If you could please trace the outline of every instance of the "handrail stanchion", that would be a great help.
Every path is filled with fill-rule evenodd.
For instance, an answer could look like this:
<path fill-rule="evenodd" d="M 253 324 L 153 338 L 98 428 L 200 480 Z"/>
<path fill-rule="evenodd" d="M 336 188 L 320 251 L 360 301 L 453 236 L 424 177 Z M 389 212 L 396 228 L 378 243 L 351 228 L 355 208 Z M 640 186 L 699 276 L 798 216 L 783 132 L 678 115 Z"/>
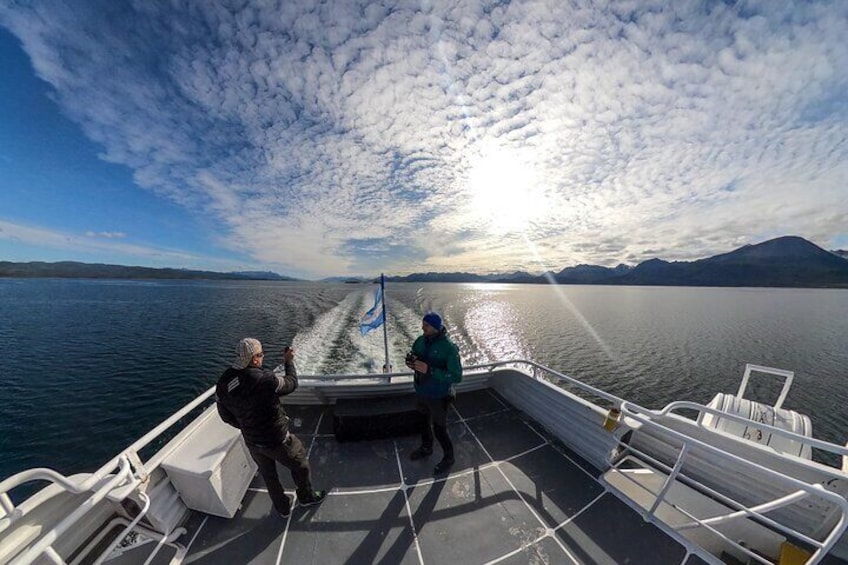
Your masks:
<path fill-rule="evenodd" d="M 64 560 L 51 545 L 44 550 L 43 554 L 51 561 L 56 565 L 68 565 Z"/>
<path fill-rule="evenodd" d="M 150 506 L 150 499 L 144 492 L 139 492 L 139 496 L 144 502 L 143 506 L 137 515 L 106 548 L 94 562 L 93 565 L 99 565 L 110 555 L 113 550 L 138 523 L 146 514 Z"/>
<path fill-rule="evenodd" d="M 11 515 L 15 508 L 14 504 L 6 493 L 7 492 L 0 492 L 0 507 L 2 507 L 4 514 L 7 516 Z"/>
<path fill-rule="evenodd" d="M 668 475 L 665 482 L 657 494 L 651 507 L 648 511 L 647 516 L 653 517 L 654 513 L 660 504 L 665 498 L 665 496 L 679 474 L 689 449 L 689 445 L 684 443 L 679 454 L 676 462 L 672 470 Z"/>

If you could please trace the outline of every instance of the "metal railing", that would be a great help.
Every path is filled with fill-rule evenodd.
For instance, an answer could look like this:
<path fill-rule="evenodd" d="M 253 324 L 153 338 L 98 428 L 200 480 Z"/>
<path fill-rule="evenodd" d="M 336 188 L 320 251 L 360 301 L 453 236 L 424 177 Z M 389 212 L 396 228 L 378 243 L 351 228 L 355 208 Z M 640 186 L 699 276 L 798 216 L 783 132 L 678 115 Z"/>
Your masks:
<path fill-rule="evenodd" d="M 77 483 L 50 469 L 40 468 L 28 470 L 18 473 L 0 482 L 0 502 L 6 515 L 0 518 L 0 532 L 26 516 L 26 512 L 15 506 L 8 495 L 9 491 L 23 484 L 37 480 L 46 480 L 71 493 L 78 494 L 91 491 L 118 468 L 118 473 L 97 490 L 85 501 L 55 527 L 42 536 L 20 556 L 13 561 L 17 565 L 28 565 L 44 553 L 53 563 L 65 563 L 51 545 L 56 539 L 92 509 L 110 493 L 117 488 L 144 481 L 163 458 L 161 452 L 156 455 L 154 465 L 145 465 L 138 456 L 139 451 L 150 444 L 180 420 L 210 398 L 216 390 L 212 387 L 147 433 L 102 466 L 83 482 Z"/>
<path fill-rule="evenodd" d="M 740 457 L 672 429 L 654 420 L 680 409 L 690 409 L 700 411 L 697 422 L 701 426 L 704 413 L 710 413 L 742 423 L 755 425 L 774 433 L 838 455 L 848 454 L 848 447 L 804 436 L 688 401 L 675 401 L 658 410 L 650 410 L 530 360 L 513 360 L 482 365 L 473 367 L 492 370 L 496 367 L 522 365 L 530 367 L 535 378 L 543 376 L 572 385 L 583 391 L 620 407 L 622 414 L 631 417 L 645 427 L 660 430 L 678 439 L 682 444 L 673 468 L 617 439 L 620 448 L 632 451 L 664 469 L 668 474 L 653 503 L 644 515 L 646 520 L 653 520 L 661 503 L 671 504 L 665 500 L 674 481 L 680 479 L 735 509 L 731 513 L 703 520 L 675 506 L 677 510 L 688 516 L 693 522 L 675 527 L 679 531 L 700 527 L 706 528 L 753 559 L 766 565 L 770 562 L 716 530 L 713 526 L 742 518 L 752 518 L 772 528 L 790 535 L 816 548 L 807 563 L 811 565 L 819 562 L 834 546 L 848 527 L 848 501 L 838 494 L 828 491 L 820 484 L 810 484 Z M 693 479 L 684 476 L 682 472 L 683 465 L 693 446 L 700 447 L 715 455 L 757 471 L 762 472 L 796 490 L 775 500 L 749 507 Z M 798 531 L 769 518 L 766 513 L 795 503 L 810 496 L 816 496 L 831 502 L 841 510 L 841 514 L 827 536 L 820 542 Z M 748 366 L 757 370 L 769 369 L 756 366 Z M 834 468 L 835 473 L 841 472 Z"/>
<path fill-rule="evenodd" d="M 43 535 L 20 556 L 15 561 L 16 565 L 29 565 L 44 553 L 53 563 L 64 564 L 64 560 L 58 554 L 53 547 L 54 542 L 117 487 L 125 485 L 132 480 L 132 472 L 129 459 L 123 455 L 119 460 L 119 469 L 116 475 L 98 489 L 57 525 Z M 52 478 L 52 475 L 48 474 L 44 476 Z M 39 472 L 33 474 L 40 476 Z"/>
<path fill-rule="evenodd" d="M 657 466 L 668 474 L 651 507 L 645 514 L 646 519 L 654 519 L 658 506 L 664 502 L 689 517 L 693 521 L 674 527 L 678 530 L 704 527 L 756 561 L 767 565 L 771 563 L 748 548 L 722 534 L 713 526 L 742 518 L 750 518 L 775 530 L 782 532 L 815 548 L 807 563 L 811 565 L 819 562 L 833 547 L 845 531 L 848 524 L 848 502 L 843 496 L 827 490 L 823 485 L 808 483 L 726 451 L 661 424 L 653 419 L 658 416 L 665 415 L 678 408 L 713 410 L 695 403 L 685 402 L 675 402 L 658 411 L 649 410 L 624 400 L 620 407 L 622 413 L 640 423 L 644 429 L 655 429 L 680 442 L 681 446 L 673 468 L 646 453 L 620 441 L 619 445 L 623 450 L 614 466 L 617 470 L 624 460 L 623 453 L 629 451 Z M 785 486 L 790 492 L 773 500 L 752 506 L 748 506 L 689 477 L 684 477 L 681 470 L 693 447 L 698 447 L 716 458 L 739 466 Z M 842 513 L 823 540 L 814 539 L 795 529 L 769 518 L 766 513 L 795 503 L 810 496 L 818 497 L 836 505 Z M 685 483 L 731 507 L 731 513 L 702 520 L 666 499 L 670 486 L 679 478 L 685 478 Z M 843 447 L 812 439 L 813 445 L 836 452 L 844 451 Z M 784 432 L 791 437 L 796 435 L 798 439 L 812 440 L 789 432 Z M 752 422 L 744 418 L 733 417 L 747 423 Z M 726 413 L 715 411 L 726 417 Z"/>
<path fill-rule="evenodd" d="M 497 368 L 509 368 L 528 367 L 530 375 L 537 379 L 543 376 L 551 377 L 555 380 L 567 383 L 595 396 L 615 404 L 620 404 L 624 399 L 587 384 L 577 379 L 556 371 L 550 368 L 530 360 L 522 359 L 514 359 L 463 366 L 463 371 L 466 375 L 469 371 L 476 372 L 490 372 Z M 412 371 L 405 372 L 362 374 L 300 375 L 298 380 L 306 380 L 320 382 L 324 381 L 333 382 L 349 380 L 362 380 L 367 379 L 376 381 L 380 379 L 398 377 L 412 377 Z"/>
<path fill-rule="evenodd" d="M 127 524 L 123 530 L 114 539 L 101 553 L 99 557 L 94 561 L 93 565 L 100 565 L 109 556 L 112 551 L 125 537 L 140 521 L 146 514 L 150 507 L 150 498 L 144 493 L 138 493 L 143 502 L 143 506 L 133 520 Z"/>
<path fill-rule="evenodd" d="M 656 428 L 680 440 L 683 446 L 673 469 L 617 440 L 623 448 L 630 449 L 668 471 L 669 475 L 647 516 L 652 519 L 676 477 L 692 483 L 680 471 L 691 446 L 698 446 L 716 455 L 749 467 L 794 487 L 805 496 L 819 496 L 841 507 L 842 515 L 825 540 L 821 542 L 808 538 L 799 532 L 791 531 L 818 548 L 808 563 L 816 563 L 835 543 L 846 527 L 848 500 L 817 485 L 812 485 L 744 459 L 662 425 L 654 419 L 681 408 L 699 410 L 746 423 L 750 420 L 690 402 L 672 402 L 660 411 L 652 411 L 530 360 L 516 359 L 465 366 L 464 372 L 491 372 L 499 368 L 528 368 L 525 373 L 538 380 L 548 379 L 567 384 L 621 408 L 623 414 L 648 427 Z M 58 525 L 32 545 L 15 563 L 28 564 L 44 553 L 55 563 L 63 563 L 51 546 L 54 541 L 98 502 L 119 486 L 143 481 L 179 445 L 175 443 L 156 453 L 146 464 L 140 460 L 139 451 L 150 444 L 187 415 L 214 396 L 215 387 L 211 387 L 111 459 L 82 483 L 76 483 L 50 469 L 35 469 L 22 472 L 0 482 L 0 504 L 7 515 L 0 518 L 0 532 L 24 515 L 11 501 L 7 494 L 13 488 L 33 480 L 47 480 L 70 492 L 81 493 L 92 489 L 119 468 L 118 473 Z M 735 508 L 735 514 L 726 516 L 720 521 L 713 518 L 702 520 L 688 514 L 694 520 L 684 528 L 705 527 L 716 532 L 722 538 L 726 537 L 712 527 L 722 521 L 754 516 L 763 523 L 784 531 L 787 527 L 775 522 L 763 514 L 777 507 L 794 502 L 795 497 L 749 508 L 699 483 L 700 488 Z M 386 378 L 413 376 L 410 371 L 390 373 L 313 375 L 300 375 L 301 387 L 313 387 L 322 382 L 338 382 L 352 380 L 369 380 L 361 385 L 386 384 Z M 837 454 L 848 454 L 848 448 L 809 438 L 757 422 L 753 422 L 759 427 Z M 391 384 L 408 385 L 408 380 Z"/>
<path fill-rule="evenodd" d="M 389 378 L 402 377 L 410 378 L 414 375 L 412 371 L 407 371 L 384 373 L 369 373 L 365 374 L 347 373 L 320 375 L 316 375 L 302 374 L 298 376 L 298 381 L 310 381 L 309 387 L 312 385 L 312 381 L 321 382 L 325 381 L 329 382 L 351 380 L 368 380 L 376 382 Z M 463 366 L 463 371 L 486 369 L 494 366 L 500 363 L 510 363 L 508 362 L 500 362 L 496 363 L 487 363 L 467 366 Z"/>
<path fill-rule="evenodd" d="M 842 446 L 802 435 L 797 433 L 730 413 L 689 401 L 673 401 L 660 410 L 651 410 L 640 408 L 645 415 L 649 414 L 653 417 L 660 417 L 668 415 L 677 410 L 685 409 L 697 411 L 699 415 L 695 421 L 698 425 L 703 427 L 703 417 L 705 413 L 746 425 L 754 424 L 759 429 L 766 430 L 770 433 L 781 436 L 818 449 L 840 455 L 848 455 L 848 446 Z M 636 406 L 630 402 L 628 406 Z"/>

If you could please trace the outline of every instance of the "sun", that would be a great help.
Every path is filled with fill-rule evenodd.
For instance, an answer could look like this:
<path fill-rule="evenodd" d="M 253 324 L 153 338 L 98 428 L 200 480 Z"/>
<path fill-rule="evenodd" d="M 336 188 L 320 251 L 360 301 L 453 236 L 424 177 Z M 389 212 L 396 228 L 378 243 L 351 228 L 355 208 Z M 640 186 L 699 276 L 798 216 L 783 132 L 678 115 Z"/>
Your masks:
<path fill-rule="evenodd" d="M 503 150 L 494 150 L 481 155 L 472 163 L 468 181 L 472 209 L 487 225 L 491 231 L 502 232 L 514 232 L 526 230 L 529 222 L 543 213 L 543 204 L 535 171 L 531 165 L 514 154 Z"/>

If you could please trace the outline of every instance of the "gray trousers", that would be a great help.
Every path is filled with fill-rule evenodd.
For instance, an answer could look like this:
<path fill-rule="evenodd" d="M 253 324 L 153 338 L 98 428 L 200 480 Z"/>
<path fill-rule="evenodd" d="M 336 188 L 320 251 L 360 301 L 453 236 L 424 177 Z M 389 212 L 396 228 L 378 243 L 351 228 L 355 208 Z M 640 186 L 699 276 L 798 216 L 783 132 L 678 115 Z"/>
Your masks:
<path fill-rule="evenodd" d="M 283 443 L 277 446 L 269 447 L 247 444 L 250 454 L 256 462 L 260 473 L 265 483 L 274 506 L 279 512 L 288 513 L 291 505 L 289 498 L 285 495 L 284 490 L 279 480 L 276 464 L 278 462 L 289 469 L 297 490 L 298 498 L 307 497 L 311 492 L 310 469 L 305 449 L 301 441 L 294 434 L 289 434 L 288 439 Z"/>
<path fill-rule="evenodd" d="M 425 397 L 419 395 L 417 399 L 417 410 L 426 415 L 426 422 L 421 432 L 421 445 L 425 450 L 432 451 L 434 436 L 442 448 L 445 458 L 453 460 L 454 456 L 453 444 L 447 432 L 447 425 L 446 421 L 447 413 L 453 401 L 453 396 L 448 396 L 436 399 Z"/>

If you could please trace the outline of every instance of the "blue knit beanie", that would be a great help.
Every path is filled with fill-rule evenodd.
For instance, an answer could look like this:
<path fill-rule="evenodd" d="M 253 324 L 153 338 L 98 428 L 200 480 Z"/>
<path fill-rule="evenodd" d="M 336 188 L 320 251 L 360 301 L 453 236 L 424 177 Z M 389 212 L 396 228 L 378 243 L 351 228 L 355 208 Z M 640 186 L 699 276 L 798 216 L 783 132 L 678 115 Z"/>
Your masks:
<path fill-rule="evenodd" d="M 437 313 L 433 312 L 429 312 L 423 317 L 423 321 L 435 329 L 439 331 L 442 329 L 442 319 Z"/>

